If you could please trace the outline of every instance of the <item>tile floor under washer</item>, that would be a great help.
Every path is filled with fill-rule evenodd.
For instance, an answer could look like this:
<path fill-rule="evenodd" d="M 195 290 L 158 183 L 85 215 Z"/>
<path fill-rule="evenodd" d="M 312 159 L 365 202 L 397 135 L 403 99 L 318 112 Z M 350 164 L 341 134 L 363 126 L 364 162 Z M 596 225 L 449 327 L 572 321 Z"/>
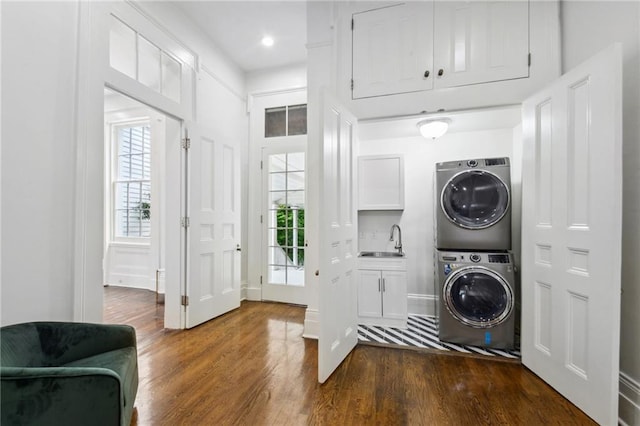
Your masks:
<path fill-rule="evenodd" d="M 455 351 L 470 354 L 474 354 L 497 357 L 502 357 L 519 360 L 520 356 L 520 350 L 507 350 L 487 348 L 457 344 L 445 342 L 441 342 L 438 338 L 436 319 L 430 316 L 421 316 L 409 315 L 408 320 L 408 328 L 404 329 L 393 327 L 387 327 L 367 325 L 358 325 L 358 340 L 361 342 L 370 342 L 411 347 L 437 349 L 447 351 Z"/>

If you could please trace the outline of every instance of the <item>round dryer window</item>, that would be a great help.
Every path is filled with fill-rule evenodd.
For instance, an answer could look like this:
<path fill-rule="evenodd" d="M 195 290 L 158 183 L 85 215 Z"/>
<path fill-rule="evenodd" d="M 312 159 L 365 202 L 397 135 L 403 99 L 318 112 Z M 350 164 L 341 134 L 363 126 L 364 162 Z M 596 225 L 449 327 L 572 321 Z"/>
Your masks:
<path fill-rule="evenodd" d="M 469 170 L 454 175 L 443 188 L 441 196 L 441 208 L 449 220 L 461 227 L 469 229 L 481 229 L 489 227 L 501 220 L 508 210 L 510 201 L 509 189 L 499 177 L 487 171 L 479 170 Z"/>
<path fill-rule="evenodd" d="M 502 276 L 489 269 L 479 266 L 460 268 L 449 276 L 444 285 L 443 292 L 445 305 L 451 314 L 462 323 L 479 328 L 486 328 L 496 326 L 508 318 L 514 306 L 513 293 L 510 286 Z"/>

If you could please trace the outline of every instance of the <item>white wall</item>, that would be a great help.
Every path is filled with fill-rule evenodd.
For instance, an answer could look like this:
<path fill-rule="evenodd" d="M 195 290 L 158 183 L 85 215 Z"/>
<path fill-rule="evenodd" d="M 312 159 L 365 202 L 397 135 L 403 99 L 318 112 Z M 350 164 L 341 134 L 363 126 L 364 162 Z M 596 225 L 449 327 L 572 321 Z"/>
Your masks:
<path fill-rule="evenodd" d="M 405 208 L 403 212 L 359 211 L 359 250 L 393 250 L 393 242 L 389 242 L 390 227 L 395 222 L 402 228 L 403 247 L 407 257 L 409 313 L 425 315 L 434 315 L 434 298 L 436 294 L 434 284 L 434 212 L 437 204 L 434 192 L 434 176 L 436 162 L 476 158 L 512 157 L 514 138 L 513 128 L 454 133 L 449 133 L 436 140 L 427 140 L 420 136 L 388 139 L 360 140 L 359 147 L 359 155 L 403 154 L 405 171 Z M 367 123 L 362 123 L 360 129 L 362 134 L 367 132 Z"/>
<path fill-rule="evenodd" d="M 102 112 L 105 72 L 103 68 L 108 58 L 106 35 L 96 42 L 88 36 L 94 31 L 108 30 L 87 11 L 107 9 L 111 4 L 69 2 L 43 3 L 13 2 L 2 4 L 2 141 L 2 305 L 1 324 L 33 320 L 83 320 L 100 321 L 102 316 L 103 190 L 103 121 Z M 143 8 L 140 20 L 199 56 L 197 73 L 206 73 L 214 82 L 212 92 L 202 94 L 217 103 L 219 115 L 207 120 L 217 126 L 221 136 L 237 138 L 243 145 L 246 160 L 247 131 L 244 74 L 229 60 L 190 22 L 173 6 L 164 2 L 144 2 L 139 4 L 113 3 L 122 7 Z"/>
<path fill-rule="evenodd" d="M 2 40 L 2 179 L 2 254 L 1 325 L 36 320 L 71 320 L 73 316 L 74 211 L 76 122 L 75 117 L 77 51 L 78 6 L 75 2 L 53 3 L 35 3 L 3 2 L 1 22 Z"/>
<path fill-rule="evenodd" d="M 288 66 L 261 70 L 252 72 L 246 74 L 246 90 L 248 94 L 262 93 L 267 92 L 274 92 L 297 88 L 303 88 L 307 86 L 307 67 L 305 63 Z"/>
<path fill-rule="evenodd" d="M 567 71 L 614 42 L 622 42 L 623 46 L 623 216 L 622 267 L 621 349 L 620 366 L 623 380 L 629 380 L 627 384 L 621 383 L 620 418 L 627 424 L 640 425 L 640 263 L 637 258 L 640 251 L 640 169 L 640 1 L 595 1 L 591 2 L 563 1 L 561 5 L 563 71 Z"/>

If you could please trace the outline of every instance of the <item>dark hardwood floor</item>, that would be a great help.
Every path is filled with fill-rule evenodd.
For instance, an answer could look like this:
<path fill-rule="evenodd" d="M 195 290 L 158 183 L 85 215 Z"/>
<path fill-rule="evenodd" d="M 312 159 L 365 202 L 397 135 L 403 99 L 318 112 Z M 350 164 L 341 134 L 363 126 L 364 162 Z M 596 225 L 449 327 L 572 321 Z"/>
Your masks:
<path fill-rule="evenodd" d="M 324 385 L 317 384 L 317 341 L 302 338 L 304 308 L 275 303 L 243 302 L 241 308 L 191 330 L 177 331 L 163 329 L 163 305 L 156 305 L 154 292 L 114 287 L 105 287 L 105 322 L 131 324 L 137 329 L 140 383 L 132 425 L 489 425 L 572 425 L 595 424 L 584 414 L 520 364 L 408 350 L 359 345 Z"/>

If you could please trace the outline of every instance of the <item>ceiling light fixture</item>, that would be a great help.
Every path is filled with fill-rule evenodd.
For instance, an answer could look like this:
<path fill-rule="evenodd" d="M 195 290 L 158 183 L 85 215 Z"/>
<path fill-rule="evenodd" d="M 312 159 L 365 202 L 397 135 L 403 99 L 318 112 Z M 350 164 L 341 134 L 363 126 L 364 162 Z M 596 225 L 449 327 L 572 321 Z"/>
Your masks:
<path fill-rule="evenodd" d="M 451 122 L 450 118 L 436 118 L 432 119 L 426 119 L 421 121 L 416 124 L 422 136 L 426 138 L 435 139 L 442 136 L 446 133 Z"/>
<path fill-rule="evenodd" d="M 262 45 L 268 47 L 270 47 L 274 45 L 274 40 L 272 37 L 268 36 L 264 36 L 261 41 Z"/>

